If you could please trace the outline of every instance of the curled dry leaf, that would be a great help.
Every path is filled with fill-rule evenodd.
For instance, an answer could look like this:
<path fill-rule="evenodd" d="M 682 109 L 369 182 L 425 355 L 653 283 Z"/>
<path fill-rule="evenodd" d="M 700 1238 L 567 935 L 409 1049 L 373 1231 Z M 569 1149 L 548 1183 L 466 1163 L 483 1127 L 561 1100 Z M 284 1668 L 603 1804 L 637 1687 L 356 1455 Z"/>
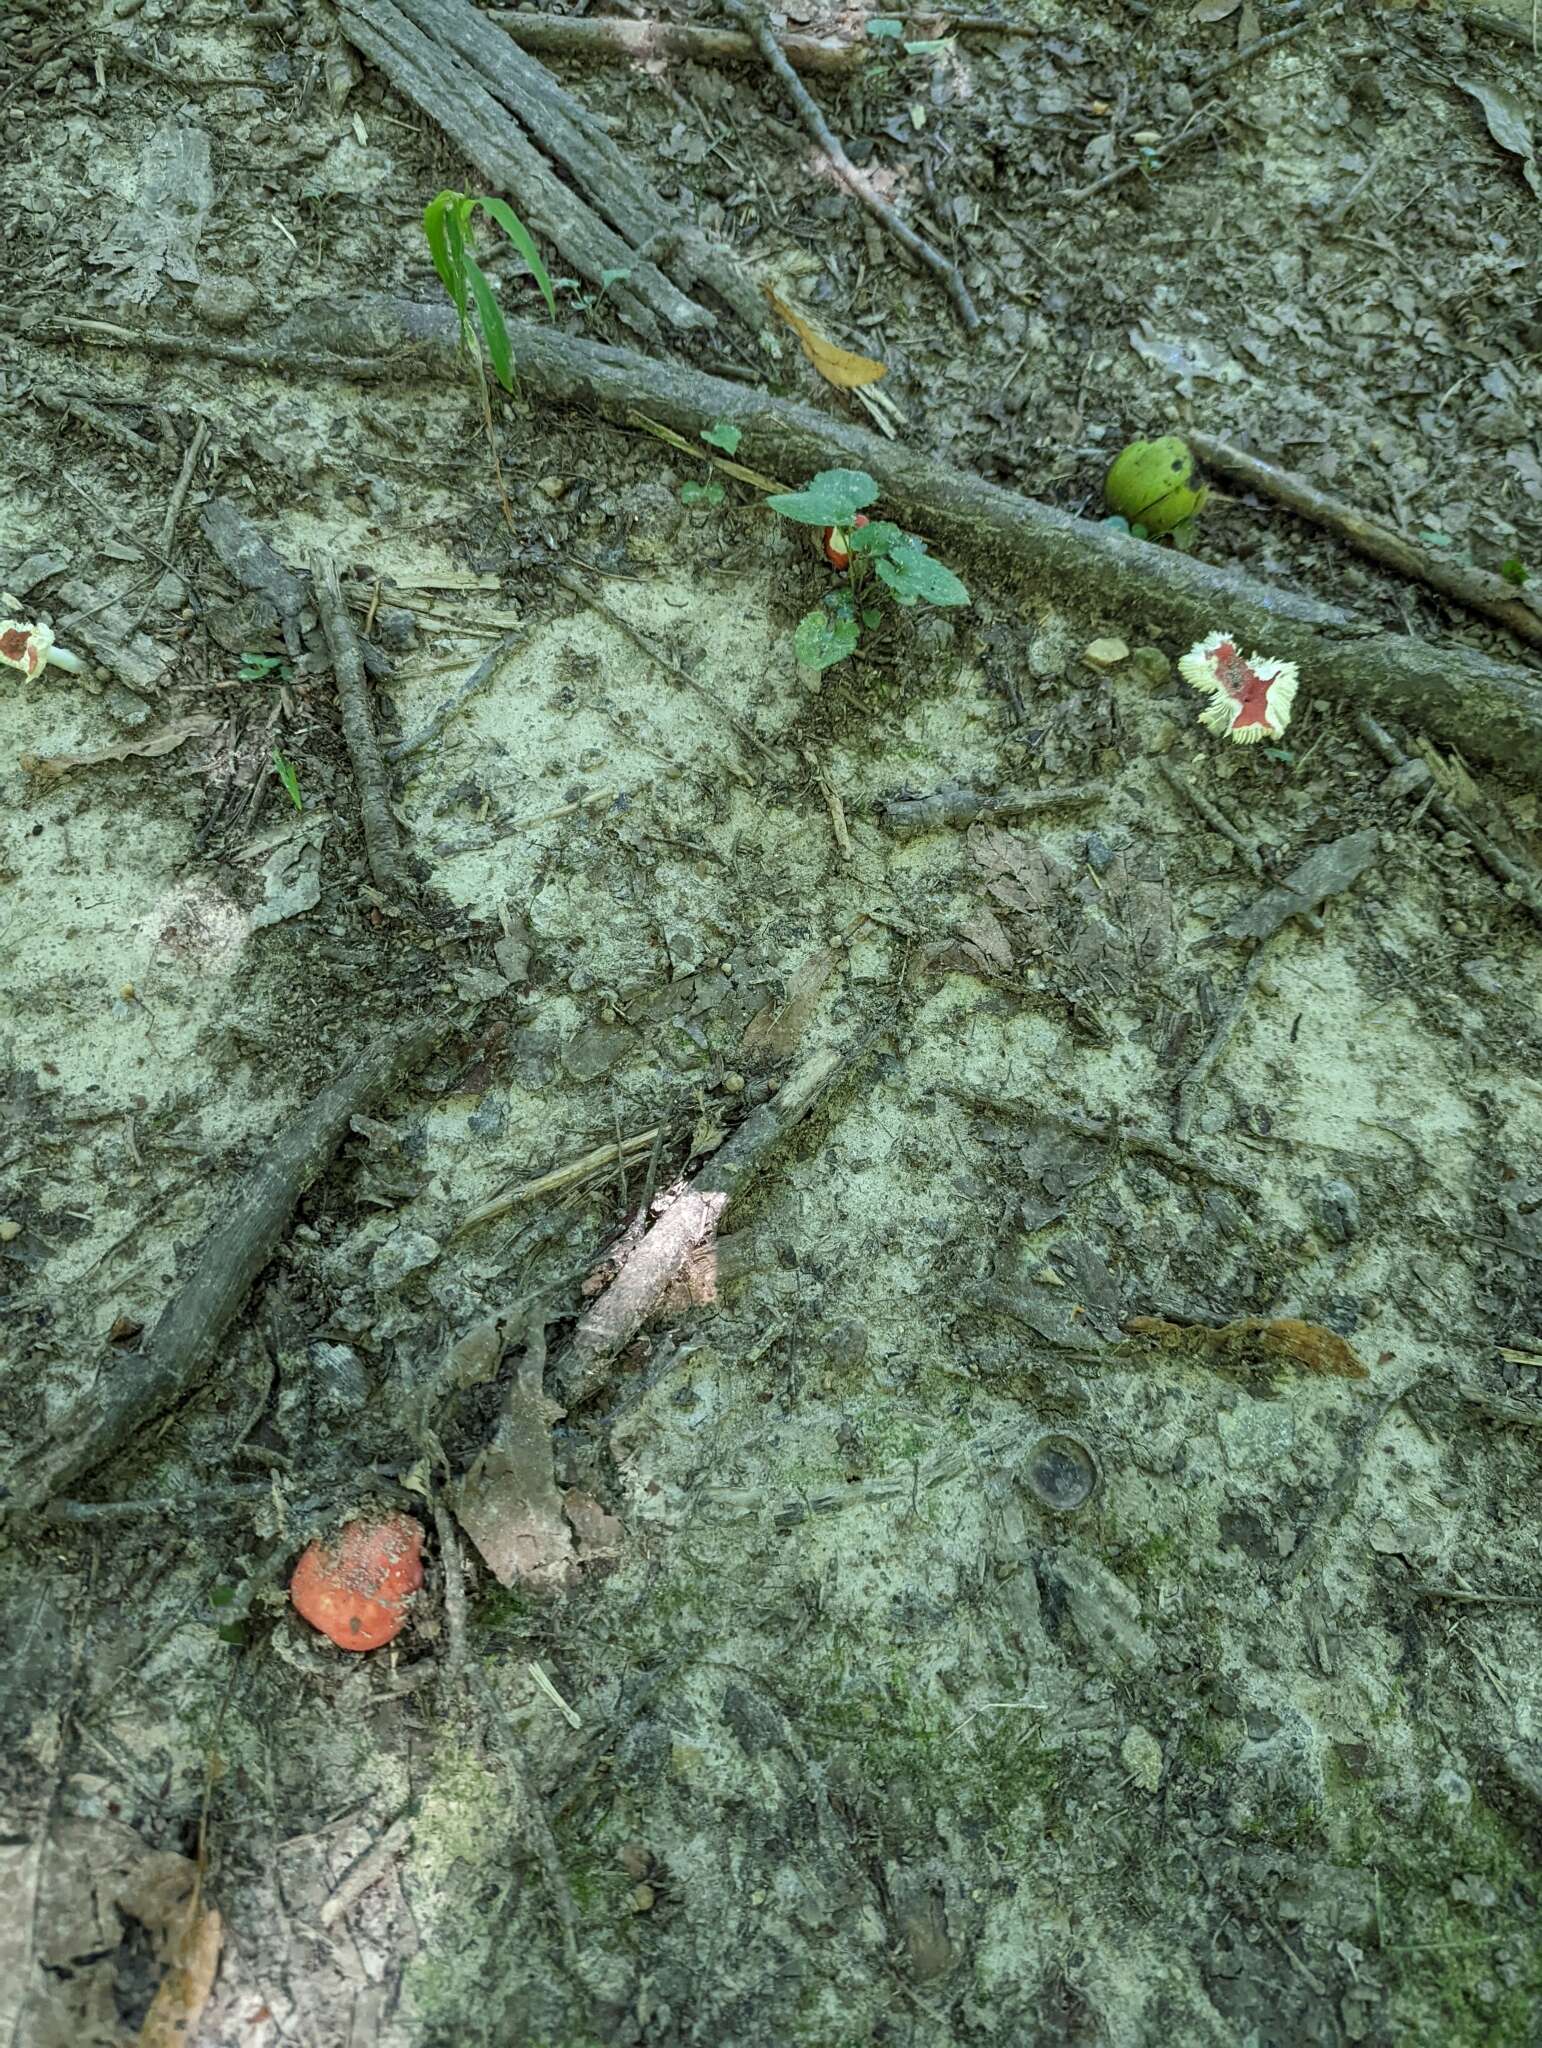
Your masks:
<path fill-rule="evenodd" d="M 886 365 L 850 352 L 833 343 L 768 286 L 766 295 L 773 309 L 796 333 L 807 357 L 821 376 L 837 388 L 852 389 L 875 382 L 886 375 Z"/>
<path fill-rule="evenodd" d="M 1334 1331 L 1294 1318 L 1242 1318 L 1221 1326 L 1178 1323 L 1157 1317 L 1137 1316 L 1126 1319 L 1122 1327 L 1129 1334 L 1151 1340 L 1165 1349 L 1206 1357 L 1220 1364 L 1268 1370 L 1280 1363 L 1291 1363 L 1312 1374 L 1353 1379 L 1369 1378 L 1368 1370 L 1349 1344 Z"/>
<path fill-rule="evenodd" d="M 199 1910 L 194 1899 L 189 1916 L 172 1943 L 172 1965 L 161 1982 L 138 2035 L 138 2048 L 183 2048 L 191 2038 L 211 1994 L 218 1967 L 222 1938 L 221 1915 L 213 1908 Z"/>
<path fill-rule="evenodd" d="M 178 721 L 144 737 L 85 752 L 43 756 L 25 750 L 19 757 L 20 766 L 28 773 L 46 781 L 57 779 L 79 768 L 138 757 L 157 757 L 170 752 L 190 738 L 205 736 L 217 729 L 219 721 L 213 717 L 197 716 Z"/>

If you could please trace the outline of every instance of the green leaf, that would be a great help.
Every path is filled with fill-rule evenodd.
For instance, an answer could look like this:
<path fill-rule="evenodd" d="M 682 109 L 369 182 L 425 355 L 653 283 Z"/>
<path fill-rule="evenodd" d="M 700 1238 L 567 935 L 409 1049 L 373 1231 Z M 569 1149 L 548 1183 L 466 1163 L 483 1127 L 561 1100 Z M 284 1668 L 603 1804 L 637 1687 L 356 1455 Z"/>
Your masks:
<path fill-rule="evenodd" d="M 901 543 L 905 537 L 897 526 L 890 522 L 874 521 L 863 527 L 853 526 L 846 534 L 847 551 L 856 554 L 880 555 L 888 553 L 895 545 Z"/>
<path fill-rule="evenodd" d="M 940 606 L 962 605 L 971 602 L 967 588 L 953 572 L 929 555 L 918 540 L 906 536 L 887 555 L 876 560 L 877 574 L 891 590 L 899 603 L 907 607 L 921 601 Z"/>
<path fill-rule="evenodd" d="M 1529 579 L 1529 571 L 1519 558 L 1512 557 L 1506 559 L 1500 566 L 1499 574 L 1508 583 L 1516 587 L 1523 586 Z"/>
<path fill-rule="evenodd" d="M 709 483 L 689 482 L 682 485 L 679 493 L 681 502 L 688 506 L 698 505 L 713 506 L 720 504 L 725 496 L 724 485 L 714 481 Z"/>
<path fill-rule="evenodd" d="M 276 672 L 280 681 L 289 680 L 288 665 L 281 657 L 263 655 L 249 651 L 240 655 L 239 679 L 248 682 L 260 681 Z"/>
<path fill-rule="evenodd" d="M 863 625 L 869 629 L 876 628 L 880 623 L 882 615 L 877 609 L 869 608 L 863 610 L 861 617 Z"/>
<path fill-rule="evenodd" d="M 931 54 L 947 50 L 952 46 L 953 38 L 945 38 L 905 41 L 904 48 L 907 54 L 914 55 Z"/>
<path fill-rule="evenodd" d="M 510 343 L 503 317 L 487 279 L 473 257 L 468 253 L 464 259 L 466 276 L 475 301 L 482 333 L 494 373 L 505 391 L 513 391 L 513 363 Z"/>
<path fill-rule="evenodd" d="M 503 200 L 495 197 L 483 197 L 476 202 L 504 231 L 522 258 L 546 301 L 550 313 L 555 319 L 557 311 L 552 282 L 538 250 L 527 229 Z"/>
<path fill-rule="evenodd" d="M 612 284 L 625 281 L 631 276 L 630 268 L 603 268 L 600 273 L 600 279 L 602 290 L 608 289 Z"/>
<path fill-rule="evenodd" d="M 437 194 L 425 210 L 423 227 L 435 268 L 464 325 L 467 313 L 467 299 L 464 269 L 465 240 L 461 214 L 462 194 L 446 189 Z"/>
<path fill-rule="evenodd" d="M 700 439 L 732 457 L 737 451 L 742 438 L 741 429 L 721 419 L 714 422 L 710 428 L 701 431 Z"/>
<path fill-rule="evenodd" d="M 233 1586 L 219 1585 L 212 1589 L 210 1595 L 210 1604 L 216 1607 L 226 1607 L 232 1605 L 236 1598 L 236 1590 Z"/>
<path fill-rule="evenodd" d="M 802 666 L 820 672 L 848 657 L 858 645 L 860 629 L 854 620 L 835 620 L 821 607 L 810 612 L 801 620 L 795 632 L 794 643 L 797 659 Z"/>
<path fill-rule="evenodd" d="M 873 17 L 866 22 L 866 34 L 876 39 L 898 40 L 903 32 L 903 23 L 900 19 L 885 17 Z"/>
<path fill-rule="evenodd" d="M 294 768 L 275 743 L 272 752 L 273 764 L 285 789 L 297 811 L 303 811 L 303 803 L 298 776 Z"/>
<path fill-rule="evenodd" d="M 849 527 L 857 512 L 874 502 L 878 495 L 878 487 L 865 472 L 837 469 L 818 473 L 802 491 L 769 497 L 766 503 L 781 515 L 797 522 L 817 526 Z"/>
<path fill-rule="evenodd" d="M 217 1630 L 217 1639 L 221 1642 L 232 1646 L 243 1647 L 249 1638 L 245 1622 L 237 1622 L 220 1626 Z"/>

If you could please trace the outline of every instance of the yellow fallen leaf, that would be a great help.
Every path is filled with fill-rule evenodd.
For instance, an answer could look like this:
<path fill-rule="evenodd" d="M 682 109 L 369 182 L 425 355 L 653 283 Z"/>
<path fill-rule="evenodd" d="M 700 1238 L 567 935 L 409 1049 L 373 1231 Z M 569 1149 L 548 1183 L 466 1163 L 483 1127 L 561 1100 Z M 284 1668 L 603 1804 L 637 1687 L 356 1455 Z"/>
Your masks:
<path fill-rule="evenodd" d="M 208 2001 L 218 1969 L 222 1935 L 221 1917 L 213 1908 L 198 1914 L 184 1929 L 175 1945 L 173 1962 L 159 1986 L 137 2038 L 137 2048 L 184 2048 Z"/>
<path fill-rule="evenodd" d="M 766 295 L 773 309 L 797 334 L 807 357 L 821 376 L 838 388 L 851 389 L 872 383 L 886 375 L 886 366 L 875 360 L 856 355 L 833 344 L 801 315 L 796 312 L 768 285 Z"/>
<path fill-rule="evenodd" d="M 191 737 L 204 736 L 214 731 L 221 721 L 213 717 L 195 716 L 174 723 L 142 738 L 82 753 L 41 756 L 26 750 L 19 757 L 19 764 L 27 772 L 46 780 L 56 779 L 77 768 L 124 760 L 135 756 L 152 757 L 166 754 Z"/>

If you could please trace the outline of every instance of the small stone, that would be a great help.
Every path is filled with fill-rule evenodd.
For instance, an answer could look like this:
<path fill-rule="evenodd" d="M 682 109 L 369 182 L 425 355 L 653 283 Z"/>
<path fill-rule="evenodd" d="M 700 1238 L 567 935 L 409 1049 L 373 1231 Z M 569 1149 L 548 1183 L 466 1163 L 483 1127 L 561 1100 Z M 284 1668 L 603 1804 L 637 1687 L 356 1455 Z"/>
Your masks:
<path fill-rule="evenodd" d="M 1492 997 L 1499 997 L 1503 992 L 1503 986 L 1495 970 L 1494 963 L 1486 958 L 1479 957 L 1462 962 L 1462 975 L 1479 991 Z"/>
<path fill-rule="evenodd" d="M 193 295 L 192 312 L 203 324 L 219 332 L 230 331 L 241 328 L 258 308 L 261 296 L 257 286 L 250 279 L 210 277 L 204 280 Z"/>
<path fill-rule="evenodd" d="M 1326 1181 L 1317 1191 L 1312 1208 L 1314 1222 L 1325 1239 L 1332 1245 L 1344 1245 L 1359 1232 L 1361 1222 L 1361 1206 L 1357 1192 L 1348 1182 L 1340 1179 Z"/>
<path fill-rule="evenodd" d="M 1126 643 L 1119 638 L 1097 638 L 1084 649 L 1083 658 L 1092 665 L 1102 668 L 1114 667 L 1128 659 L 1130 651 Z"/>
<path fill-rule="evenodd" d="M 13 1218 L 0 1218 L 0 1243 L 10 1243 L 21 1234 L 22 1225 Z"/>
<path fill-rule="evenodd" d="M 555 503 L 563 497 L 567 489 L 567 478 L 556 475 L 550 475 L 539 480 L 536 487 L 540 493 L 550 501 Z"/>
<path fill-rule="evenodd" d="M 403 1228 L 398 1230 L 378 1247 L 370 1263 L 369 1274 L 370 1283 L 377 1290 L 388 1290 L 402 1285 L 409 1277 L 433 1264 L 440 1257 L 440 1242 L 426 1233 Z"/>
<path fill-rule="evenodd" d="M 1172 663 L 1162 649 L 1148 644 L 1135 649 L 1130 658 L 1131 672 L 1137 680 L 1153 688 L 1163 685 L 1171 678 Z"/>
<path fill-rule="evenodd" d="M 656 1893 L 654 1887 L 646 1882 L 636 1885 L 630 1895 L 630 1904 L 632 1912 L 640 1914 L 651 1911 L 656 1901 Z"/>
<path fill-rule="evenodd" d="M 373 639 L 386 651 L 395 654 L 406 653 L 416 644 L 418 633 L 418 622 L 415 614 L 403 608 L 383 605 L 377 609 L 372 628 Z"/>

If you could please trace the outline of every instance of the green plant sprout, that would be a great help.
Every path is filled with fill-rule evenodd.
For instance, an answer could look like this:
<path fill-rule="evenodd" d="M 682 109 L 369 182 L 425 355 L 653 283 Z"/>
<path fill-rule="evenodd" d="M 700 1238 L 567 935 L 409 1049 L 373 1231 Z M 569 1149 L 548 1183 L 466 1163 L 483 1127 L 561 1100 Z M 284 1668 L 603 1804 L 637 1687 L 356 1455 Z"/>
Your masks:
<path fill-rule="evenodd" d="M 766 503 L 783 518 L 823 530 L 824 553 L 833 566 L 845 570 L 846 586 L 831 592 L 801 620 L 794 634 L 795 653 L 801 665 L 821 672 L 853 654 L 864 629 L 878 626 L 882 614 L 870 601 L 878 594 L 867 581 L 873 575 L 903 609 L 919 602 L 944 607 L 969 604 L 969 590 L 954 573 L 928 553 L 924 542 L 885 520 L 868 521 L 862 511 L 879 497 L 876 482 L 864 472 L 838 469 L 818 473 L 802 491 L 770 497 Z"/>
<path fill-rule="evenodd" d="M 272 752 L 273 766 L 296 811 L 303 811 L 304 807 L 298 773 L 275 743 Z"/>
<path fill-rule="evenodd" d="M 556 318 L 556 303 L 551 280 L 530 233 L 505 202 L 495 197 L 468 195 L 449 189 L 440 191 L 424 210 L 423 228 L 435 269 L 457 312 L 461 354 L 470 363 L 476 380 L 504 521 L 512 533 L 513 521 L 503 481 L 482 349 L 505 392 L 514 390 L 515 366 L 507 327 L 491 287 L 474 254 L 474 217 L 479 208 L 509 237 L 541 291 L 552 317 Z"/>
<path fill-rule="evenodd" d="M 725 494 L 723 485 L 715 479 L 707 482 L 689 481 L 681 486 L 679 496 L 683 505 L 713 507 L 722 503 Z M 701 430 L 699 437 L 703 442 L 731 457 L 735 454 L 742 438 L 740 429 L 723 420 L 717 420 L 707 429 Z"/>

